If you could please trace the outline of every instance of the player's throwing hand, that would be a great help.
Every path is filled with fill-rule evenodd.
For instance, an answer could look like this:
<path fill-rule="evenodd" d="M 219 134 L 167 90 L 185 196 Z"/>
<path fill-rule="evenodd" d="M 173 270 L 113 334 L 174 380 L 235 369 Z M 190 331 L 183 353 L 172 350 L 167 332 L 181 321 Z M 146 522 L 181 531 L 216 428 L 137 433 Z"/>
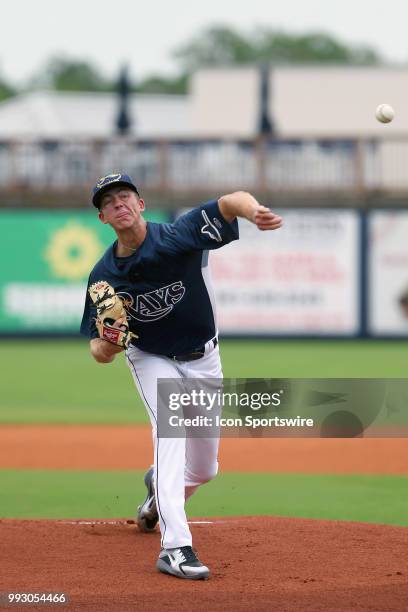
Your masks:
<path fill-rule="evenodd" d="M 282 225 L 283 222 L 281 217 L 274 213 L 268 208 L 260 204 L 254 213 L 254 222 L 259 230 L 272 230 L 279 229 Z"/>

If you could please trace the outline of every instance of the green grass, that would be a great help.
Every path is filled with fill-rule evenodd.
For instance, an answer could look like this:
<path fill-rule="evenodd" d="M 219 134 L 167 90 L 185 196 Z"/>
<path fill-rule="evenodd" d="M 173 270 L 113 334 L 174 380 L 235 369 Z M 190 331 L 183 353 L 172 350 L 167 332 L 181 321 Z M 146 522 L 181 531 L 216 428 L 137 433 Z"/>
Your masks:
<path fill-rule="evenodd" d="M 221 345 L 225 377 L 312 378 L 400 378 L 407 378 L 407 359 L 408 341 L 364 341 L 360 340 L 340 341 L 303 340 L 299 341 L 289 340 L 274 340 L 237 342 L 224 340 Z"/>
<path fill-rule="evenodd" d="M 131 423 L 148 422 L 142 402 L 139 398 L 129 371 L 121 355 L 111 364 L 100 365 L 94 362 L 89 353 L 87 340 L 18 341 L 1 340 L 0 345 L 0 362 L 1 380 L 0 423 Z M 287 341 L 281 340 L 259 341 L 240 341 L 224 340 L 221 344 L 224 375 L 230 377 L 282 378 L 287 377 L 369 377 L 373 378 L 406 377 L 408 342 L 344 341 Z"/>
<path fill-rule="evenodd" d="M 87 341 L 33 341 L 12 343 L 3 341 L 0 345 L 0 366 L 2 373 L 2 395 L 0 409 L 0 423 L 114 423 L 147 422 L 144 407 L 139 397 L 123 355 L 119 355 L 112 364 L 97 364 L 90 355 Z"/>
<path fill-rule="evenodd" d="M 198 491 L 187 504 L 189 517 L 205 516 L 265 515 L 368 522 L 408 526 L 408 500 L 406 494 L 408 478 L 404 476 L 340 475 L 252 474 L 224 473 Z M 1 518 L 32 518 L 133 518 L 138 504 L 144 497 L 143 472 L 20 471 L 0 470 L 0 488 L 2 492 Z"/>

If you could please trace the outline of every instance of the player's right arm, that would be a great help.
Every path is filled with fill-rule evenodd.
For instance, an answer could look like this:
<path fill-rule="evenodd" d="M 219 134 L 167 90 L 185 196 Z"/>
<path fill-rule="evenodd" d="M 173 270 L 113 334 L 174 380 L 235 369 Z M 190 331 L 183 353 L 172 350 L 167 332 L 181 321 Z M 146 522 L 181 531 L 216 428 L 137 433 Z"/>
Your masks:
<path fill-rule="evenodd" d="M 95 360 L 99 363 L 109 363 L 113 361 L 116 355 L 124 350 L 123 348 L 109 342 L 100 338 L 94 338 L 90 340 L 90 349 L 91 353 Z"/>
<path fill-rule="evenodd" d="M 278 215 L 274 213 L 267 207 L 260 204 L 249 192 L 239 191 L 222 196 L 218 201 L 220 211 L 226 221 L 230 223 L 237 217 L 245 218 L 256 225 L 261 231 L 279 229 L 282 225 L 282 218 Z"/>

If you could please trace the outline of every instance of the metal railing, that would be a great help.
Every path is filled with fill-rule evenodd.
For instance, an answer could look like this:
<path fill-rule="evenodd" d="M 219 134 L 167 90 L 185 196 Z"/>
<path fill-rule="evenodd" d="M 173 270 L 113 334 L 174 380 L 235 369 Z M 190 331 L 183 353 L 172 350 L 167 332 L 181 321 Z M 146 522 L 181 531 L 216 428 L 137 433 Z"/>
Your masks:
<path fill-rule="evenodd" d="M 62 191 L 74 188 L 89 188 L 98 176 L 119 169 L 125 169 L 142 188 L 166 192 L 186 192 L 209 189 L 249 189 L 294 193 L 302 191 L 353 192 L 361 194 L 380 190 L 394 192 L 408 192 L 408 138 L 395 138 L 385 140 L 371 139 L 313 139 L 269 140 L 261 139 L 250 141 L 218 140 L 137 141 L 133 140 L 112 140 L 104 142 L 67 141 L 55 142 L 0 142 L 0 188 L 2 192 L 21 188 Z"/>

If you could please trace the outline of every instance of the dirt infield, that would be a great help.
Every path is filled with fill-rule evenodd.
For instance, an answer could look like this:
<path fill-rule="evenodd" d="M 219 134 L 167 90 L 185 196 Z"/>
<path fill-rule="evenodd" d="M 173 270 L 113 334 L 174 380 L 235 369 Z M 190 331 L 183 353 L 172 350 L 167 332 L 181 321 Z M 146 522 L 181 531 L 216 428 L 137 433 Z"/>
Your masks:
<path fill-rule="evenodd" d="M 408 599 L 408 571 L 406 560 L 408 545 L 408 529 L 364 524 L 263 517 L 233 519 L 213 519 L 211 524 L 192 524 L 194 539 L 202 560 L 210 566 L 213 575 L 209 581 L 201 582 L 184 581 L 157 573 L 155 567 L 159 543 L 159 534 L 140 534 L 136 527 L 123 521 L 84 523 L 72 521 L 16 521 L 4 520 L 0 522 L 0 591 L 66 593 L 70 599 L 70 605 L 52 608 L 62 610 L 94 610 L 98 612 L 176 610 L 246 610 L 292 612 L 296 610 L 319 611 L 406 611 Z M 46 610 L 45 606 L 26 606 L 17 609 Z"/>
<path fill-rule="evenodd" d="M 159 534 L 141 534 L 135 525 L 125 521 L 26 521 L 0 520 L 0 592 L 65 593 L 71 598 L 68 606 L 59 605 L 51 609 L 104 612 L 158 610 L 197 611 L 212 610 L 301 612 L 404 611 L 408 610 L 408 529 L 390 526 L 256 516 L 213 519 L 194 520 L 191 527 L 200 558 L 210 566 L 212 577 L 206 582 L 185 581 L 157 574 L 155 564 L 160 545 Z M 111 426 L 49 426 L 5 425 L 0 431 L 0 468 L 101 470 L 144 469 L 151 461 L 151 440 L 149 427 Z M 220 461 L 222 471 L 268 472 L 408 474 L 408 439 L 226 439 L 221 442 Z M 10 608 L 16 610 L 45 610 L 51 606 L 29 605 Z"/>
<path fill-rule="evenodd" d="M 0 468 L 33 469 L 63 469 L 96 470 L 144 469 L 151 463 L 152 449 L 150 427 L 100 425 L 96 426 L 2 425 L 0 432 Z M 283 439 L 275 438 L 255 439 L 243 438 L 237 439 L 225 438 L 221 440 L 220 463 L 222 471 L 297 473 L 317 473 L 340 474 L 355 473 L 378 474 L 408 474 L 408 438 L 326 439 Z"/>

